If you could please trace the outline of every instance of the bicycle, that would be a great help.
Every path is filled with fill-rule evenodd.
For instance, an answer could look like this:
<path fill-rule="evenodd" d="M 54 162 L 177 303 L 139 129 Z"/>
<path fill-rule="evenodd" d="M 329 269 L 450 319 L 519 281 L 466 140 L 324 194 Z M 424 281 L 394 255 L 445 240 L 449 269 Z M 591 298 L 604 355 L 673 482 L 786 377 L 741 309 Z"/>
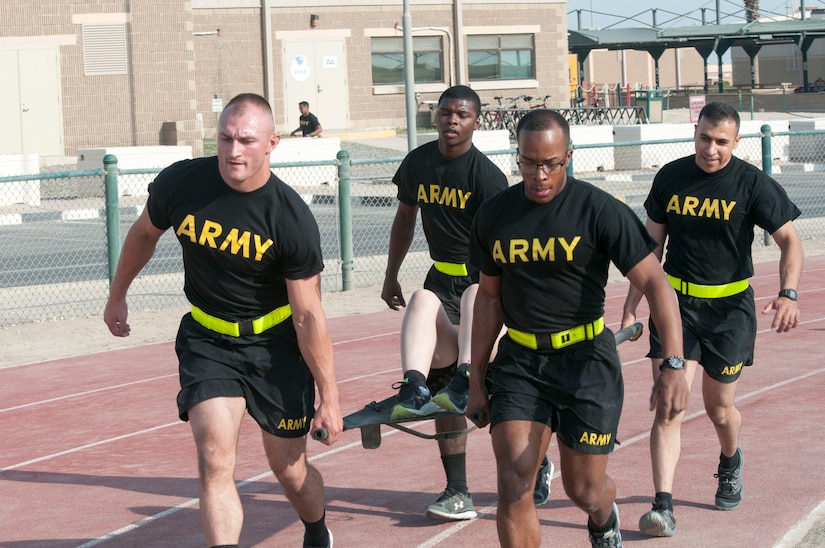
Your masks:
<path fill-rule="evenodd" d="M 550 95 L 545 95 L 544 97 L 535 99 L 538 101 L 536 104 L 531 104 L 531 102 L 534 98 L 531 96 L 524 96 L 523 99 L 528 103 L 529 109 L 535 109 L 540 108 L 544 109 L 549 108 L 547 104 L 547 100 L 552 96 Z"/>

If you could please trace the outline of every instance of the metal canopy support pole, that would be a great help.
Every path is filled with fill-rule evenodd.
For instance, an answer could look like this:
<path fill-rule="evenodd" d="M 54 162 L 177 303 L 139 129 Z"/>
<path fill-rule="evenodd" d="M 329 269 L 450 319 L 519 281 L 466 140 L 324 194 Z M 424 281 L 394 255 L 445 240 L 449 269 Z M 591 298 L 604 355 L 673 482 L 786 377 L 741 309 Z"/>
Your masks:
<path fill-rule="evenodd" d="M 719 81 L 718 86 L 720 94 L 724 92 L 723 71 L 723 54 L 729 49 L 733 42 L 731 39 L 721 39 L 717 37 L 715 47 L 718 58 L 718 75 Z"/>
<path fill-rule="evenodd" d="M 814 41 L 814 37 L 808 36 L 806 32 L 803 31 L 800 36 L 799 45 L 802 55 L 803 86 L 803 90 L 806 92 L 810 92 L 809 83 L 808 56 L 809 47 L 810 48 Z"/>
<path fill-rule="evenodd" d="M 715 45 L 713 46 L 695 46 L 694 49 L 702 56 L 703 60 L 704 86 L 704 93 L 707 94 L 709 90 L 708 81 L 709 81 L 708 66 L 708 59 L 710 55 L 713 51 Z"/>
<path fill-rule="evenodd" d="M 403 0 L 403 13 L 402 18 L 404 61 L 406 108 L 407 130 L 408 151 L 412 151 L 417 145 L 416 112 L 417 108 L 415 96 L 414 63 L 412 31 L 412 25 L 409 4 L 409 0 Z"/>
<path fill-rule="evenodd" d="M 742 46 L 743 50 L 746 52 L 750 59 L 751 83 L 751 87 L 754 88 L 756 84 L 756 66 L 755 60 L 758 53 L 762 46 L 759 44 L 755 44 L 753 45 L 746 45 Z"/>
<path fill-rule="evenodd" d="M 660 72 L 659 61 L 661 57 L 665 51 L 665 47 L 652 47 L 647 50 L 650 56 L 654 59 L 655 77 L 655 89 L 660 89 Z"/>

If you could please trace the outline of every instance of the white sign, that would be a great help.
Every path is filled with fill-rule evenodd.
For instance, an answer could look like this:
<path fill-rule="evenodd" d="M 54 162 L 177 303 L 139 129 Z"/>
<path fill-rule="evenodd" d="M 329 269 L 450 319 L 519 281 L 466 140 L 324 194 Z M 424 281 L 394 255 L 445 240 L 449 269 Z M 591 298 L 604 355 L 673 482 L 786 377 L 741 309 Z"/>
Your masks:
<path fill-rule="evenodd" d="M 337 56 L 323 56 L 323 68 L 328 69 L 334 69 L 338 67 L 337 60 Z"/>
<path fill-rule="evenodd" d="M 689 101 L 690 123 L 698 123 L 699 114 L 706 103 L 706 95 L 693 95 L 689 97 Z"/>
<path fill-rule="evenodd" d="M 217 97 L 212 99 L 212 112 L 219 113 L 223 111 L 222 99 Z"/>
<path fill-rule="evenodd" d="M 300 55 L 295 57 L 294 57 L 290 64 L 290 72 L 294 80 L 301 82 L 306 81 L 310 75 L 310 66 L 309 59 Z"/>

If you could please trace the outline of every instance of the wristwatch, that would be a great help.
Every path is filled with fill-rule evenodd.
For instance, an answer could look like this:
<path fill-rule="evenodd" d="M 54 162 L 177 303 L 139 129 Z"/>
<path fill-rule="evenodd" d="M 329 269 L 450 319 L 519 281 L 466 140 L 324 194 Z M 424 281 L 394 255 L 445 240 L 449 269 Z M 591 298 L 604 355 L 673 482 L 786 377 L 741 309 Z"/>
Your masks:
<path fill-rule="evenodd" d="M 678 356 L 673 356 L 667 357 L 664 361 L 660 366 L 660 370 L 666 369 L 677 370 L 684 370 L 685 366 L 684 360 Z"/>
<path fill-rule="evenodd" d="M 778 294 L 779 297 L 784 297 L 789 299 L 793 301 L 798 301 L 798 295 L 796 290 L 788 288 L 789 289 L 782 289 Z"/>

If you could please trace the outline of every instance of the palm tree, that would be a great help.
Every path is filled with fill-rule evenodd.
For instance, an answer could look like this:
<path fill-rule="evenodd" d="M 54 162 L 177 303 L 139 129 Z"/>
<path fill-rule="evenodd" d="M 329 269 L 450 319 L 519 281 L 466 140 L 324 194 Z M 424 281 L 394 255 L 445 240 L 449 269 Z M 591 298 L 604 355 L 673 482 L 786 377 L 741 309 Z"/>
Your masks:
<path fill-rule="evenodd" d="M 746 19 L 747 23 L 750 23 L 759 20 L 759 0 L 744 0 L 744 4 L 746 11 Z"/>

